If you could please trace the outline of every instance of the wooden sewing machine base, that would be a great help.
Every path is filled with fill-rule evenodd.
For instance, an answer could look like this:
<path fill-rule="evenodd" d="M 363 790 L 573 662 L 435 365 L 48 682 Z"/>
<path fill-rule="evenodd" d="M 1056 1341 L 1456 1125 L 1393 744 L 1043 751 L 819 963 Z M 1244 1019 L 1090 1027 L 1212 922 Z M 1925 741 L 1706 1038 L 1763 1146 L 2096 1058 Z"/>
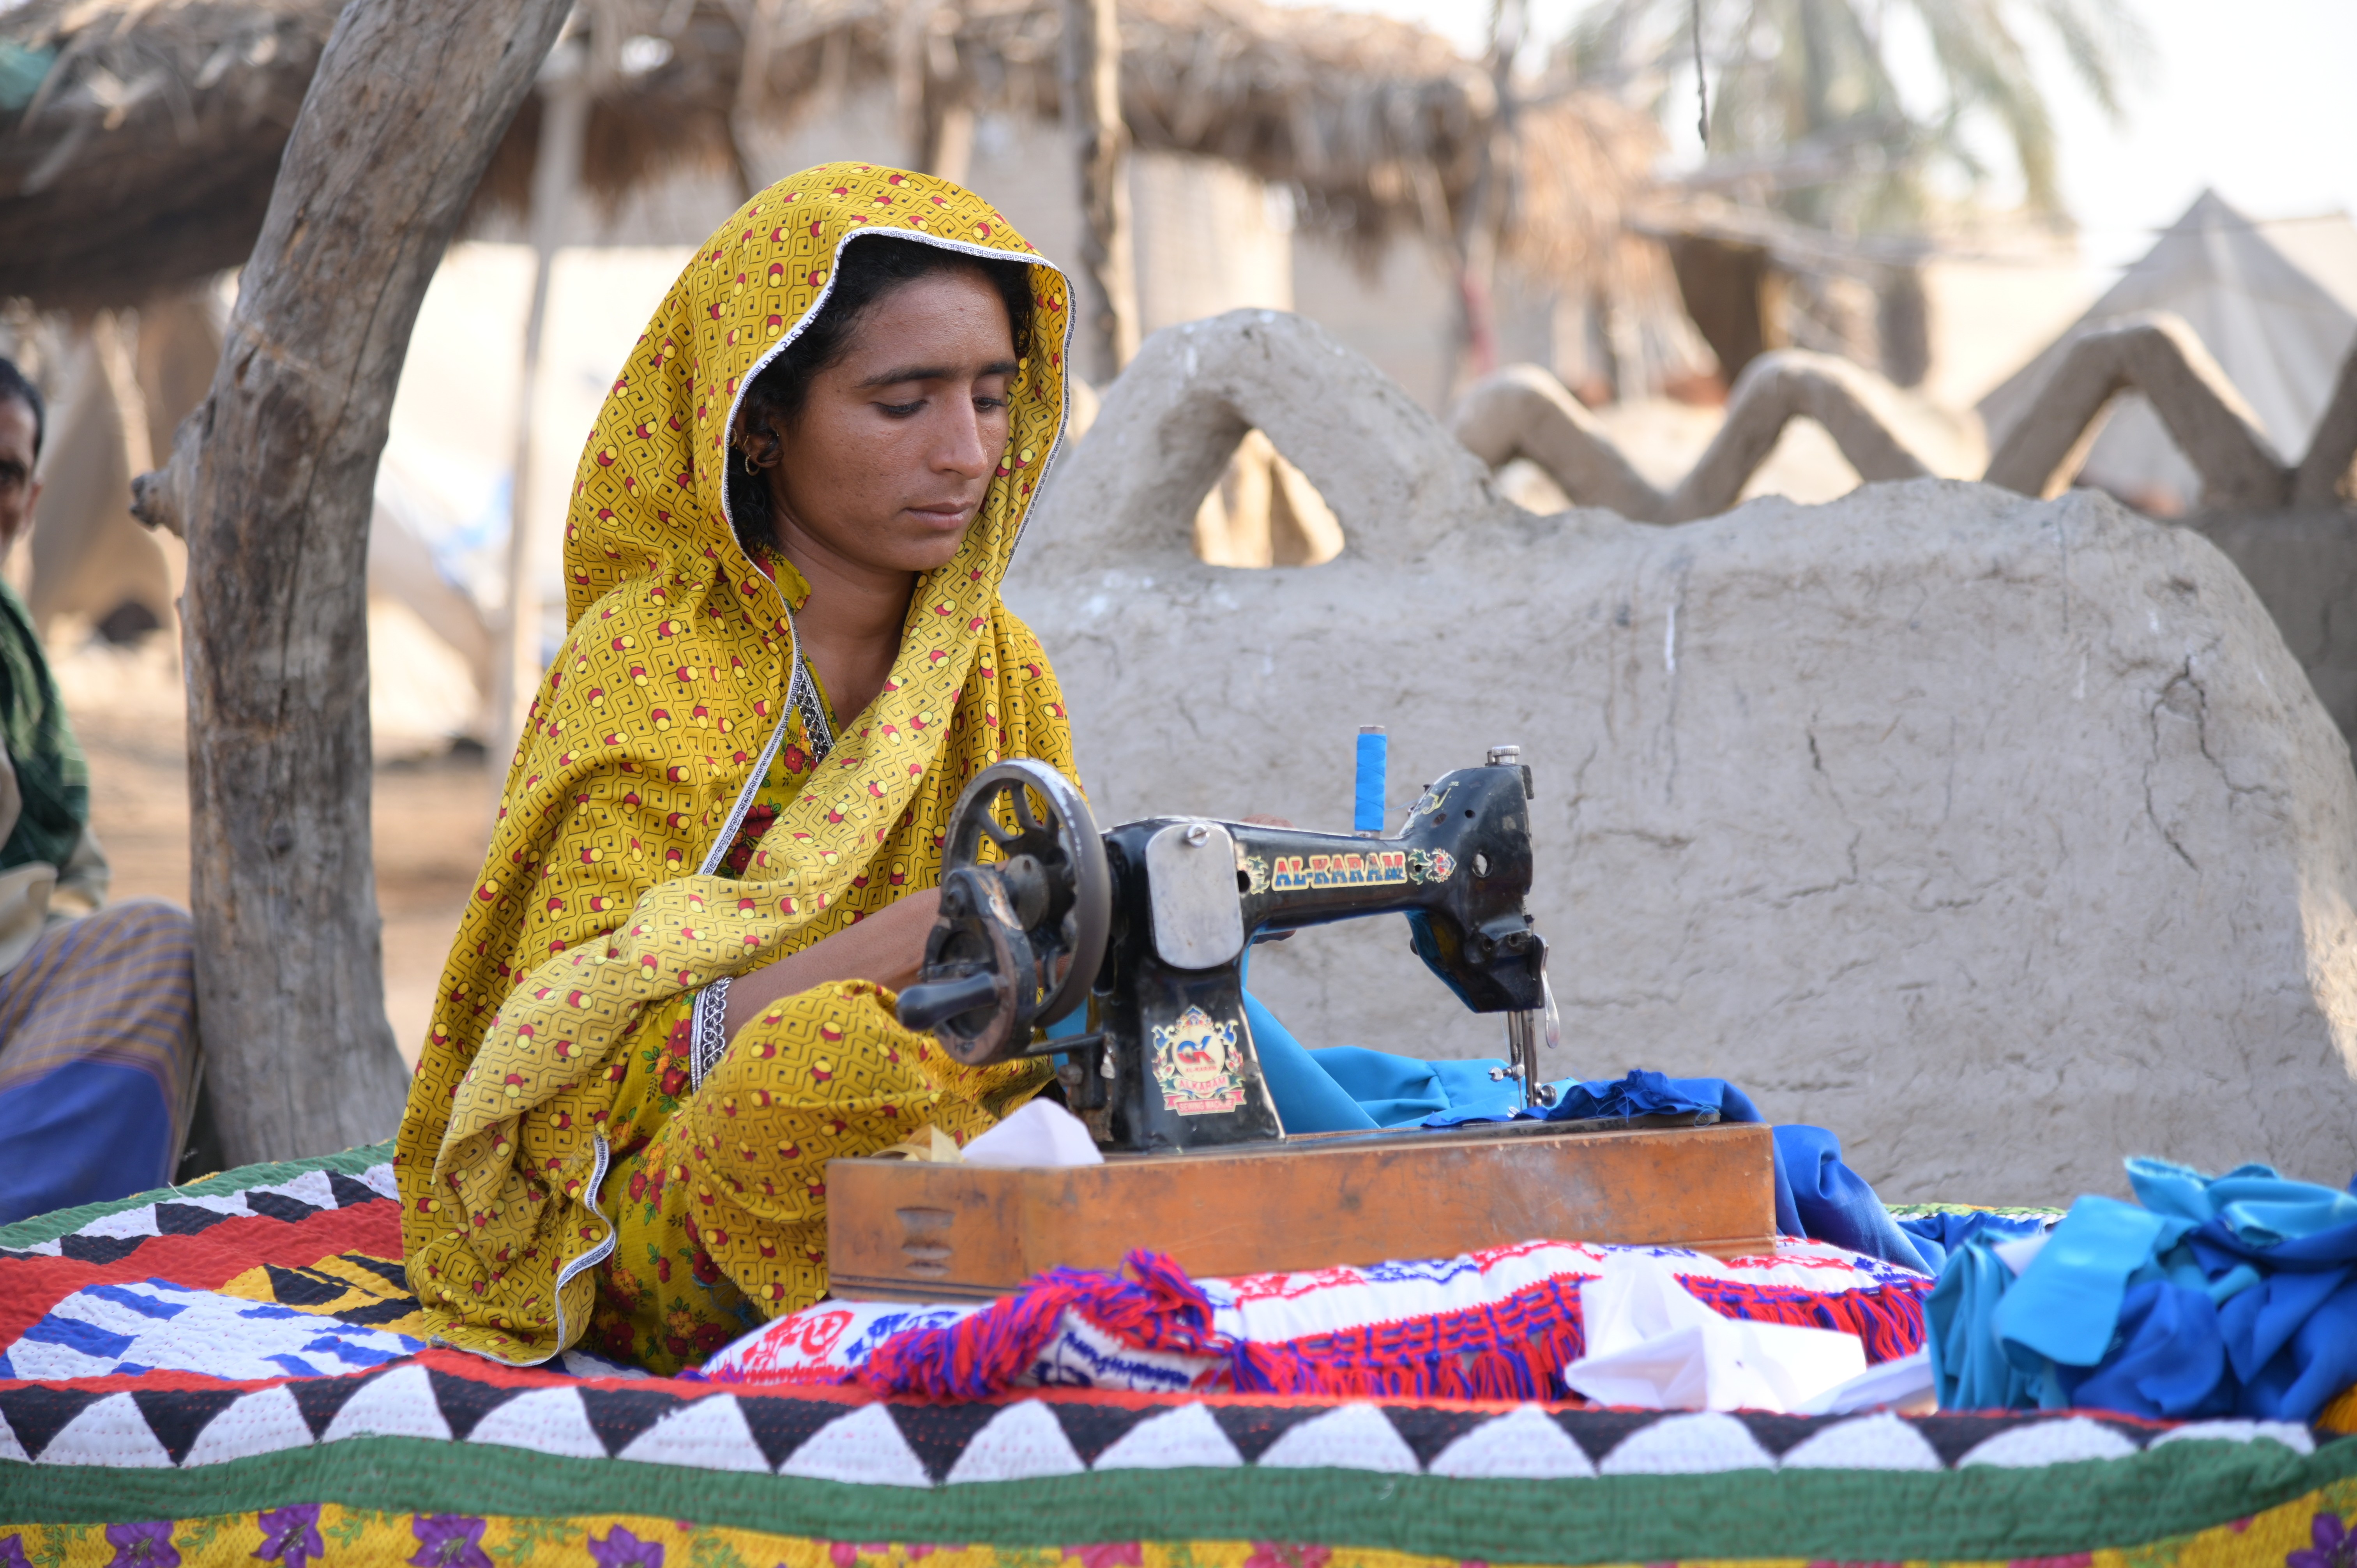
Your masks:
<path fill-rule="evenodd" d="M 1480 1124 L 1456 1129 L 1318 1135 L 1184 1154 L 1110 1155 L 1100 1166 L 1006 1168 L 873 1158 L 832 1160 L 827 1168 L 832 1294 L 847 1299 L 945 1301 L 992 1299 L 1051 1266 L 1117 1270 L 1128 1251 L 1143 1246 L 1169 1255 L 1192 1276 L 1225 1277 L 1439 1256 L 1539 1238 L 1609 1243 L 1677 1245 L 1725 1256 L 1770 1249 L 1775 1237 L 1771 1129 L 1763 1123 L 1669 1126 L 1620 1122 Z"/>

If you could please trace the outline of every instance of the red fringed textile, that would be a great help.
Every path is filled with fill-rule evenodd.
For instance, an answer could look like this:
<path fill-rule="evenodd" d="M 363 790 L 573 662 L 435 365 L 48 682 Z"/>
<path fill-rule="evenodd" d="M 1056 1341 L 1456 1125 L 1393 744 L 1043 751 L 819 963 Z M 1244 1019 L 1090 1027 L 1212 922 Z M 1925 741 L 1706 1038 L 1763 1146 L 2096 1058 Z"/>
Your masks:
<path fill-rule="evenodd" d="M 1585 1351 L 1577 1279 L 1546 1281 L 1523 1289 L 1494 1305 L 1277 1343 L 1243 1342 L 1232 1359 L 1234 1386 L 1239 1391 L 1498 1400 L 1559 1400 L 1566 1396 L 1560 1370 Z"/>
<path fill-rule="evenodd" d="M 1210 1299 L 1167 1256 L 1139 1250 L 1126 1259 L 1135 1283 L 1111 1273 L 1060 1269 L 1040 1275 L 1020 1291 L 951 1326 L 912 1329 L 887 1340 L 852 1377 L 882 1393 L 944 1400 L 993 1398 L 1014 1387 L 1047 1348 L 1069 1310 L 1131 1348 L 1201 1358 L 1222 1364 L 1202 1384 L 1250 1392 L 1496 1400 L 1566 1400 L 1561 1369 L 1585 1351 L 1577 1276 L 1544 1280 L 1491 1304 L 1283 1341 L 1239 1340 L 1217 1331 Z M 1681 1274 L 1684 1288 L 1727 1317 L 1832 1329 L 1858 1335 L 1870 1363 L 1911 1354 L 1925 1343 L 1922 1299 L 1931 1280 L 1822 1294 L 1797 1288 Z"/>
<path fill-rule="evenodd" d="M 1794 1287 L 1749 1283 L 1682 1274 L 1678 1281 L 1692 1295 L 1730 1318 L 1830 1329 L 1857 1335 L 1862 1341 L 1869 1365 L 1900 1359 L 1921 1349 L 1927 1341 L 1923 1301 L 1934 1281 L 1889 1283 L 1877 1289 L 1819 1294 Z"/>
<path fill-rule="evenodd" d="M 1127 1265 L 1138 1277 L 1135 1284 L 1111 1273 L 1059 1268 L 1038 1276 L 1017 1293 L 951 1326 L 909 1330 L 883 1342 L 855 1375 L 857 1380 L 885 1392 L 941 1400 L 992 1398 L 1011 1387 L 1032 1367 L 1071 1308 L 1133 1348 L 1218 1358 L 1229 1355 L 1232 1345 L 1211 1327 L 1212 1306 L 1200 1290 L 1165 1256 L 1140 1250 L 1128 1255 Z"/>

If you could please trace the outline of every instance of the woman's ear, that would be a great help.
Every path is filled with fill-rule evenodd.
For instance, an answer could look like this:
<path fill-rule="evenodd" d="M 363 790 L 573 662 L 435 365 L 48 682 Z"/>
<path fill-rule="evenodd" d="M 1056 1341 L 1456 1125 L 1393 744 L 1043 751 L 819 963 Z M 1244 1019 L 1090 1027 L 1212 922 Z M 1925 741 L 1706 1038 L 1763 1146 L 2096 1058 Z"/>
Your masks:
<path fill-rule="evenodd" d="M 765 419 L 757 424 L 749 412 L 739 410 L 734 443 L 737 449 L 737 460 L 744 464 L 749 473 L 778 467 L 782 458 L 782 441 L 773 424 Z"/>

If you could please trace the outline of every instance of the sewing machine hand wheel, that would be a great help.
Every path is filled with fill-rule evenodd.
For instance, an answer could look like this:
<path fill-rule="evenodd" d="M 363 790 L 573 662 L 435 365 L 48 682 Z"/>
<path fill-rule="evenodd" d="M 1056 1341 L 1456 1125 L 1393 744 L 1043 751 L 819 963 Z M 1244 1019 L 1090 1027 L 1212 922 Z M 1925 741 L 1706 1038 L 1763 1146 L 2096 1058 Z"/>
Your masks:
<path fill-rule="evenodd" d="M 897 1015 L 905 1028 L 932 1032 L 952 1058 L 974 1067 L 1027 1055 L 1035 1026 L 1056 1022 L 1084 1000 L 1103 956 L 1110 923 L 1111 886 L 1102 837 L 1079 790 L 1053 767 L 1033 759 L 1010 759 L 984 769 L 967 787 L 954 808 L 943 846 L 941 914 L 928 940 L 919 982 L 901 993 Z M 995 863 L 981 860 L 985 840 L 998 854 Z"/>

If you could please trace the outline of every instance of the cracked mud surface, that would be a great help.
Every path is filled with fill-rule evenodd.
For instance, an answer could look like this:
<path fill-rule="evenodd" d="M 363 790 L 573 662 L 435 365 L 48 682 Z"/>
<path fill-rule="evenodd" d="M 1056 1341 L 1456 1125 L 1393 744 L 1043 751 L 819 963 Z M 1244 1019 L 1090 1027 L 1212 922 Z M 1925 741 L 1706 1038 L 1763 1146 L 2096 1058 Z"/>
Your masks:
<path fill-rule="evenodd" d="M 2346 745 L 2248 583 L 2198 534 L 2150 525 L 2093 496 L 2041 503 L 1975 486 L 1922 480 L 1810 509 L 1769 499 L 1680 529 L 1642 528 L 1595 511 L 1541 520 L 1464 501 L 1404 560 L 1381 560 L 1380 517 L 1342 518 L 1355 544 L 1325 566 L 1247 574 L 1130 553 L 1090 565 L 1081 541 L 1058 547 L 1058 580 L 1019 569 L 1008 596 L 1058 660 L 1087 784 L 1110 821 L 1153 812 L 1275 813 L 1309 826 L 1348 822 L 1355 727 L 1390 726 L 1394 822 L 1423 781 L 1511 740 L 1537 771 L 1535 913 L 1565 1016 L 1563 1072 L 1604 1077 L 1638 1066 L 1736 1080 L 1775 1119 L 1824 1124 L 1890 1198 L 2054 1203 L 2083 1190 L 2125 1192 L 2121 1156 L 2147 1152 L 2219 1170 L 2253 1158 L 2339 1187 L 2357 1164 L 2357 789 Z M 1502 1021 L 1466 1015 L 1411 956 L 1398 919 L 1311 931 L 1255 952 L 1253 986 L 1305 1041 L 1457 1057 L 1502 1054 Z M 1073 492 L 1039 527 L 1079 532 Z M 1326 486 L 1312 439 L 1286 454 Z"/>

